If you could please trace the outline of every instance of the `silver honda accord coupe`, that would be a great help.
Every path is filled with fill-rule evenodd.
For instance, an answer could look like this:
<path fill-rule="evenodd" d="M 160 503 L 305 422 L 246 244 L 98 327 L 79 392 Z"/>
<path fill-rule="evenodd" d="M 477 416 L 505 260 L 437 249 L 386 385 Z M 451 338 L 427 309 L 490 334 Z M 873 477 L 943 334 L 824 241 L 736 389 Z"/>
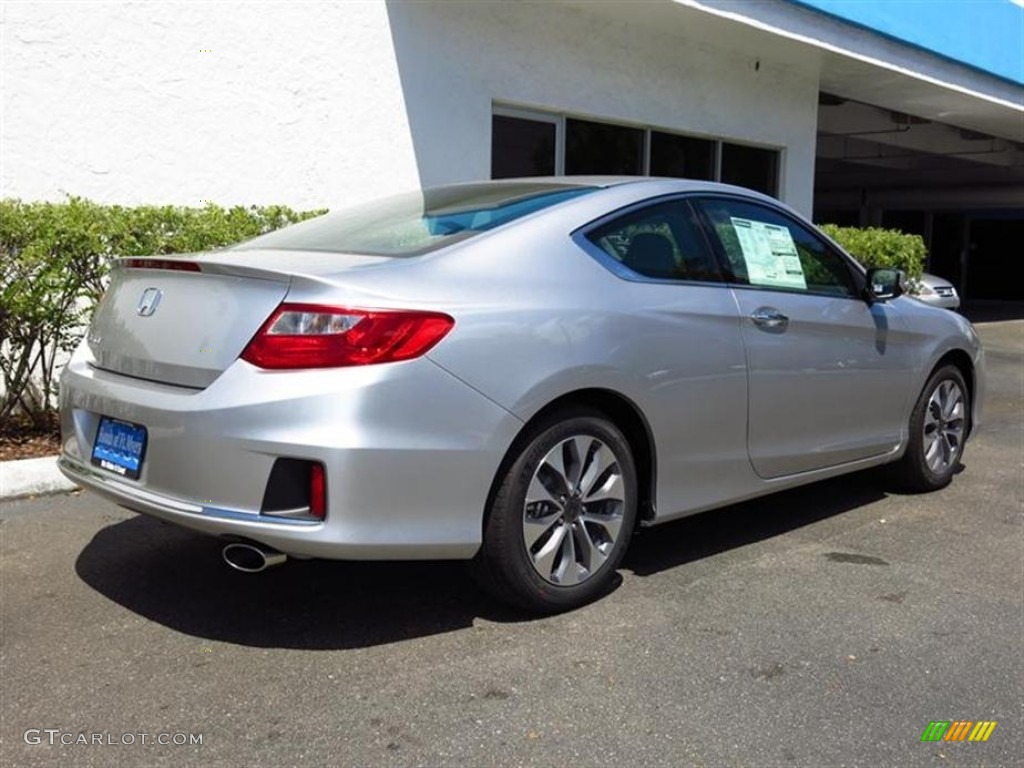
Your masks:
<path fill-rule="evenodd" d="M 64 474 L 126 508 L 223 538 L 225 560 L 240 570 L 257 571 L 290 557 L 342 559 L 463 559 L 494 596 L 534 611 L 551 612 L 577 607 L 608 590 L 635 529 L 863 468 L 890 463 L 903 486 L 920 492 L 944 487 L 960 464 L 968 434 L 977 427 L 984 386 L 982 348 L 968 320 L 903 296 L 902 275 L 894 270 L 866 270 L 801 216 L 773 199 L 735 187 L 678 180 L 572 177 L 449 185 L 327 215 L 209 254 L 119 260 L 88 332 L 61 381 Z"/>

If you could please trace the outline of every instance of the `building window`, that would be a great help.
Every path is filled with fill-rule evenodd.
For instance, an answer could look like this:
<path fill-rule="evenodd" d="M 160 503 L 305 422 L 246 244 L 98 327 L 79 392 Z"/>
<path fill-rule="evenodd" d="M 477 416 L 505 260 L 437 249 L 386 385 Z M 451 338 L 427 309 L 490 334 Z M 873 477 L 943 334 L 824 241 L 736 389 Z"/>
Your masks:
<path fill-rule="evenodd" d="M 721 146 L 722 153 L 720 179 L 724 183 L 745 187 L 773 196 L 777 194 L 778 158 L 779 154 L 777 151 L 723 142 Z"/>
<path fill-rule="evenodd" d="M 580 120 L 571 118 L 566 120 L 565 175 L 644 175 L 644 130 L 612 124 Z"/>
<path fill-rule="evenodd" d="M 557 125 L 556 120 L 544 120 L 496 114 L 492 118 L 492 144 L 491 177 L 495 179 L 556 175 L 556 156 L 555 152 Z"/>
<path fill-rule="evenodd" d="M 702 180 L 715 180 L 715 160 L 716 142 L 709 140 L 651 130 L 649 175 L 655 176 L 688 178 Z"/>
<path fill-rule="evenodd" d="M 780 151 L 731 143 L 715 139 L 690 136 L 643 127 L 636 127 L 511 107 L 496 106 L 492 117 L 491 176 L 496 178 L 560 175 L 646 175 L 720 181 L 750 188 L 774 196 L 778 194 Z"/>

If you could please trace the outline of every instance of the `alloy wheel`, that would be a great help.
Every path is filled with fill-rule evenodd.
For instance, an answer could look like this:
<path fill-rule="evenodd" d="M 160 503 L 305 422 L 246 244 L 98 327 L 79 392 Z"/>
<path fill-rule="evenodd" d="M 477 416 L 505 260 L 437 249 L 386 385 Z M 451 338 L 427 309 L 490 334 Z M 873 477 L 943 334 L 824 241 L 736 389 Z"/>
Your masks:
<path fill-rule="evenodd" d="M 940 474 L 948 470 L 958 459 L 962 446 L 965 421 L 965 395 L 956 381 L 945 379 L 933 390 L 925 409 L 922 435 L 925 461 L 928 467 L 933 473 Z"/>
<path fill-rule="evenodd" d="M 626 501 L 626 492 L 619 460 L 610 447 L 598 438 L 588 435 L 576 435 L 561 441 L 547 453 L 534 472 L 526 494 L 523 518 L 523 539 L 531 564 L 542 578 L 555 585 L 570 586 L 584 582 L 601 569 L 622 533 L 623 512 Z"/>

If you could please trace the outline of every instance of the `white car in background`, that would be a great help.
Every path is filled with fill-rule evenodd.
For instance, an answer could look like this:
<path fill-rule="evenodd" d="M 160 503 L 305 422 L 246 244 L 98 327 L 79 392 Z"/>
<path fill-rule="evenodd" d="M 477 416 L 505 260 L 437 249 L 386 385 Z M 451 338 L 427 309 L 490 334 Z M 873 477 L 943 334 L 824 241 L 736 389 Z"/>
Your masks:
<path fill-rule="evenodd" d="M 925 272 L 916 282 L 916 289 L 911 293 L 914 297 L 932 306 L 953 310 L 959 309 L 960 303 L 960 298 L 955 288 L 948 280 Z"/>

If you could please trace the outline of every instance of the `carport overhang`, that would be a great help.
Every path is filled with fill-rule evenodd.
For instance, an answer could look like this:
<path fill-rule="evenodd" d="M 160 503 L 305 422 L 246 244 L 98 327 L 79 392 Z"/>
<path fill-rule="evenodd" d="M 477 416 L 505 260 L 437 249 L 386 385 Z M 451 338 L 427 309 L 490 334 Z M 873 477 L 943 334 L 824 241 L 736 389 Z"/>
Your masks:
<path fill-rule="evenodd" d="M 1024 142 L 1024 86 L 809 9 L 781 0 L 672 0 L 678 11 L 697 13 L 686 22 L 705 25 L 704 39 L 727 40 L 731 47 L 763 58 L 817 70 L 820 90 L 847 99 L 905 113 L 1015 142 Z"/>
<path fill-rule="evenodd" d="M 685 31 L 688 40 L 699 39 L 710 45 L 770 66 L 797 69 L 803 76 L 817 76 L 820 90 L 847 99 L 913 115 L 1015 142 L 1024 142 L 1024 84 L 1008 80 L 786 0 L 622 0 L 612 3 L 594 3 L 587 0 L 571 0 L 566 4 L 627 23 L 644 25 L 670 35 L 673 30 Z"/>
<path fill-rule="evenodd" d="M 870 185 L 873 170 L 907 171 L 900 182 L 925 188 L 937 183 L 936 197 L 950 204 L 950 182 L 986 192 L 969 196 L 976 205 L 1024 207 L 1024 86 L 799 4 L 782 0 L 675 0 L 598 3 L 576 0 L 567 4 L 605 15 L 619 23 L 644 26 L 663 34 L 677 33 L 691 45 L 694 38 L 731 56 L 749 59 L 753 68 L 789 69 L 816 83 L 824 97 L 818 127 L 818 164 L 839 161 L 852 173 L 850 187 Z M 866 158 L 861 150 L 868 141 L 876 157 Z"/>

